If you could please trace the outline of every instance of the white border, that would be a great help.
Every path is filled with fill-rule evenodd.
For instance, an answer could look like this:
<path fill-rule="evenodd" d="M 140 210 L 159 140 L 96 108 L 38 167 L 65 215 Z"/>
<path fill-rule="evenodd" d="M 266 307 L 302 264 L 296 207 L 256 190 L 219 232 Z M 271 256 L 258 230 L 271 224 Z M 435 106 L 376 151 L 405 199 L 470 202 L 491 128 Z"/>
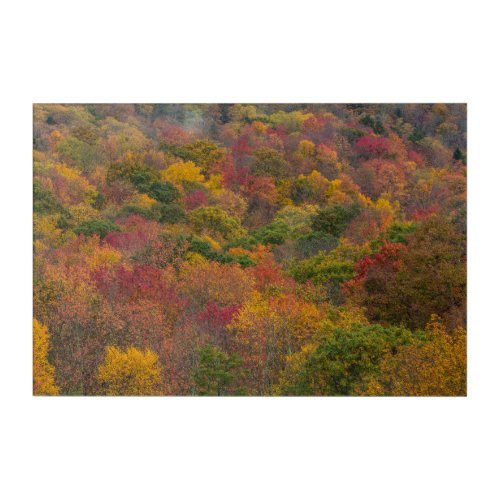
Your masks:
<path fill-rule="evenodd" d="M 497 361 L 499 350 L 498 283 L 499 106 L 498 55 L 494 48 L 500 45 L 493 2 L 437 2 L 365 1 L 341 2 L 201 1 L 166 2 L 98 1 L 48 1 L 4 3 L 0 11 L 3 98 L 0 120 L 2 144 L 2 269 L 1 416 L 2 497 L 9 499 L 118 499 L 161 497 L 184 499 L 326 498 L 421 499 L 498 498 L 499 388 Z M 468 102 L 469 116 L 469 397 L 454 399 L 269 398 L 213 399 L 171 398 L 151 399 L 31 398 L 31 243 L 31 107 L 33 102 L 437 102 Z"/>

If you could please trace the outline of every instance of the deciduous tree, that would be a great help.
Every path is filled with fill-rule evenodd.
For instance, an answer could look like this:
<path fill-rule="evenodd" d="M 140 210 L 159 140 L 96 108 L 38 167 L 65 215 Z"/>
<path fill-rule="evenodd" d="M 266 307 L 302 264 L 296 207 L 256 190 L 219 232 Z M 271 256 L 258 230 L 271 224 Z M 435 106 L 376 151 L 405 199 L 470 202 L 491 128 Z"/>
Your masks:
<path fill-rule="evenodd" d="M 141 351 L 133 347 L 129 347 L 125 352 L 112 346 L 107 348 L 106 356 L 104 362 L 99 366 L 97 378 L 102 387 L 103 394 L 113 396 L 133 396 L 158 395 L 161 384 L 161 369 L 159 364 L 157 355 L 153 352 L 149 350 Z"/>

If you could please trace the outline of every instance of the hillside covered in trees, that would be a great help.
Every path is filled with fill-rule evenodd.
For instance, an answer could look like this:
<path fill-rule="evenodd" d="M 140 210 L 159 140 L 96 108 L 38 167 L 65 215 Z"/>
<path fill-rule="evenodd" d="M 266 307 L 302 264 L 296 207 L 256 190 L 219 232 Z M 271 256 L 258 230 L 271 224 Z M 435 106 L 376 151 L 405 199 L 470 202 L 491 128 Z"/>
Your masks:
<path fill-rule="evenodd" d="M 466 106 L 461 104 L 184 104 L 38 104 L 34 105 L 33 168 L 34 286 L 34 394 L 51 395 L 466 395 Z"/>

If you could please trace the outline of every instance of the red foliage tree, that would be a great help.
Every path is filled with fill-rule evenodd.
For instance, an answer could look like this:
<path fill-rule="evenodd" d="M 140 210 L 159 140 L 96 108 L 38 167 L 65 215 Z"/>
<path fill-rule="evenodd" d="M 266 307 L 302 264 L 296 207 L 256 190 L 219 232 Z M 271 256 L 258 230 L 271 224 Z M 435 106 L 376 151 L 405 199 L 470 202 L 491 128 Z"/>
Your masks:
<path fill-rule="evenodd" d="M 355 143 L 354 148 L 357 154 L 365 158 L 382 157 L 388 154 L 389 150 L 389 140 L 384 137 L 378 137 L 367 135 L 358 139 Z"/>

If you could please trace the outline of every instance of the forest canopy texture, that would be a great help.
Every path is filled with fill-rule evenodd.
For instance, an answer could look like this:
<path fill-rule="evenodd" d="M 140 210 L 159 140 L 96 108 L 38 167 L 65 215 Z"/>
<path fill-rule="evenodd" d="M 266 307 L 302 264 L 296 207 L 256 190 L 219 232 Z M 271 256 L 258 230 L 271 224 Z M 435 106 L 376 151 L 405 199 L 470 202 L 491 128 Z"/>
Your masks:
<path fill-rule="evenodd" d="M 466 106 L 462 104 L 94 104 L 82 105 L 38 104 L 34 106 L 33 171 L 34 274 L 33 289 L 33 392 L 38 395 L 248 395 L 457 396 L 466 394 Z"/>

